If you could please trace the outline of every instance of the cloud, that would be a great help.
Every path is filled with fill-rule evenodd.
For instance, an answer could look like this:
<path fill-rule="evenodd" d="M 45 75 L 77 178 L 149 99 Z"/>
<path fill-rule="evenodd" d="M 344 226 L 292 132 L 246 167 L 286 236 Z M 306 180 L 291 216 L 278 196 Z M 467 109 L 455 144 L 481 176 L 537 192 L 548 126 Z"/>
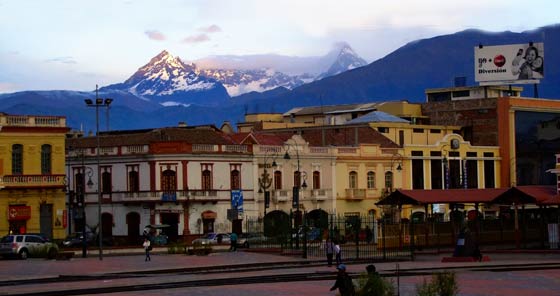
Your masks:
<path fill-rule="evenodd" d="M 198 34 L 200 35 L 195 35 L 187 37 L 183 39 L 183 43 L 200 43 L 205 42 L 210 40 L 209 36 L 206 34 Z"/>
<path fill-rule="evenodd" d="M 206 33 L 214 33 L 221 32 L 222 30 L 220 27 L 214 24 L 207 27 L 202 27 L 198 29 L 198 31 Z"/>
<path fill-rule="evenodd" d="M 66 57 L 58 57 L 46 60 L 46 62 L 52 63 L 51 62 L 55 63 L 72 64 L 77 64 L 73 57 L 69 56 L 64 56 Z"/>
<path fill-rule="evenodd" d="M 148 37 L 150 39 L 158 41 L 162 41 L 166 39 L 165 35 L 162 33 L 156 30 L 149 30 L 144 32 Z"/>

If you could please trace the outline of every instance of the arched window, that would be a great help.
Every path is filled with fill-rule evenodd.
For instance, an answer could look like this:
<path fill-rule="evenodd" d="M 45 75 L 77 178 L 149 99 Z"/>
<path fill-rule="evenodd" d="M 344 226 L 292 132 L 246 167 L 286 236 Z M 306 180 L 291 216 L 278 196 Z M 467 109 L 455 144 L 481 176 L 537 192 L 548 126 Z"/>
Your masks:
<path fill-rule="evenodd" d="M 16 144 L 12 145 L 12 174 L 15 175 L 19 175 L 23 174 L 23 145 L 19 144 Z"/>
<path fill-rule="evenodd" d="M 281 190 L 282 188 L 282 173 L 279 171 L 275 171 L 274 174 L 274 189 L 277 190 Z"/>
<path fill-rule="evenodd" d="M 357 189 L 358 185 L 358 176 L 357 172 L 353 171 L 352 170 L 349 174 L 349 188 L 352 189 Z"/>
<path fill-rule="evenodd" d="M 137 171 L 129 171 L 128 176 L 128 180 L 129 192 L 139 192 L 139 175 Z"/>
<path fill-rule="evenodd" d="M 41 146 L 41 170 L 42 174 L 51 174 L 52 170 L 52 161 L 51 163 L 52 150 L 51 145 L 45 144 Z"/>
<path fill-rule="evenodd" d="M 393 188 L 393 173 L 389 171 L 385 173 L 385 188 L 388 189 L 392 190 Z"/>
<path fill-rule="evenodd" d="M 372 171 L 368 171 L 367 174 L 367 188 L 370 189 L 374 189 L 375 187 L 375 173 Z"/>
<path fill-rule="evenodd" d="M 162 172 L 161 186 L 161 190 L 165 192 L 173 192 L 177 190 L 176 172 L 169 169 Z"/>
<path fill-rule="evenodd" d="M 202 171 L 202 185 L 201 183 L 202 190 L 211 190 L 212 188 L 212 172 L 209 170 L 207 169 Z"/>
<path fill-rule="evenodd" d="M 320 183 L 320 172 L 318 171 L 314 171 L 313 174 L 313 185 L 312 183 L 313 189 L 319 189 L 321 188 Z"/>
<path fill-rule="evenodd" d="M 231 183 L 230 185 L 232 190 L 237 190 L 241 189 L 241 187 L 240 172 L 237 170 L 233 170 L 231 171 L 230 182 Z"/>

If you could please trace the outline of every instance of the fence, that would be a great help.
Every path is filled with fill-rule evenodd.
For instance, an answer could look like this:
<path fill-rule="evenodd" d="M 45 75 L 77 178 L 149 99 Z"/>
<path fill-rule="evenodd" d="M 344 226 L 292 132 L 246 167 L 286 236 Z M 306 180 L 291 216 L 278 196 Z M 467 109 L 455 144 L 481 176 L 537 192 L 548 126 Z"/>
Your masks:
<path fill-rule="evenodd" d="M 380 261 L 385 260 L 399 260 L 412 258 L 412 243 L 409 232 L 413 230 L 405 224 L 386 224 L 376 221 L 372 216 L 340 216 L 324 213 L 320 218 L 314 218 L 306 214 L 300 218 L 296 215 L 267 216 L 266 218 L 249 218 L 245 220 L 245 227 L 246 233 L 242 236 L 250 249 L 255 249 L 272 251 L 290 255 L 321 259 L 326 258 L 326 251 L 325 247 L 327 239 L 331 239 L 341 247 L 341 257 L 343 261 L 364 259 Z"/>
<path fill-rule="evenodd" d="M 329 238 L 342 247 L 342 260 L 388 260 L 413 259 L 414 251 L 426 249 L 455 248 L 458 234 L 461 229 L 467 228 L 478 245 L 482 247 L 490 245 L 514 245 L 519 248 L 543 248 L 552 247 L 549 238 L 548 223 L 558 223 L 558 215 L 554 212 L 532 216 L 528 214 L 519 215 L 518 228 L 516 229 L 514 219 L 508 216 L 490 220 L 477 219 L 471 220 L 465 219 L 445 221 L 431 219 L 416 221 L 406 220 L 398 224 L 387 220 L 377 220 L 370 216 L 360 216 L 356 215 L 346 216 L 328 214 L 322 211 L 318 213 L 288 214 L 278 211 L 262 218 L 249 218 L 245 220 L 245 226 L 247 245 L 251 248 L 265 249 L 308 258 L 326 258 L 325 243 Z"/>

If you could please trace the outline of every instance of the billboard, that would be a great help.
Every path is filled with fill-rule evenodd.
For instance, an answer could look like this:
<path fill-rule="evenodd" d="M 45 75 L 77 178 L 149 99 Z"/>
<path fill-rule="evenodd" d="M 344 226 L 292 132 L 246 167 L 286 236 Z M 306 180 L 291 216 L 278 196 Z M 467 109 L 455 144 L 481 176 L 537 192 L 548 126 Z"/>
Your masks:
<path fill-rule="evenodd" d="M 540 79 L 544 78 L 544 43 L 529 43 L 527 44 L 501 45 L 497 46 L 478 46 L 474 48 L 475 56 L 474 62 L 475 76 L 475 81 L 485 84 L 489 84 L 489 82 L 498 82 L 495 84 L 511 84 L 538 83 Z"/>

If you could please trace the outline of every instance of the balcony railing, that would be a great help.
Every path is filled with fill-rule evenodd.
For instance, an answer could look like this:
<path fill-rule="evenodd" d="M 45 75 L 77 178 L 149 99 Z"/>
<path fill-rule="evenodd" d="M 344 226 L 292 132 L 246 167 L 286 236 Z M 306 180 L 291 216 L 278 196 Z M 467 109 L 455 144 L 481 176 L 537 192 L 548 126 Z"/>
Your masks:
<path fill-rule="evenodd" d="M 346 197 L 346 199 L 353 200 L 362 200 L 366 198 L 366 189 L 362 189 L 348 188 L 350 189 L 345 189 Z"/>
<path fill-rule="evenodd" d="M 65 127 L 66 123 L 65 117 L 53 116 L 37 116 L 15 115 L 8 115 L 0 114 L 0 126 L 14 126 L 37 127 Z"/>
<path fill-rule="evenodd" d="M 327 200 L 329 195 L 330 195 L 331 190 L 329 189 L 312 189 L 311 192 L 311 200 L 315 202 Z"/>
<path fill-rule="evenodd" d="M 274 190 L 271 195 L 272 195 L 273 202 L 277 203 L 282 202 L 287 202 L 288 200 L 288 190 Z"/>
<path fill-rule="evenodd" d="M 37 187 L 64 187 L 65 183 L 65 175 L 6 175 L 0 177 L 0 183 L 2 187 L 9 188 L 14 188 Z"/>

